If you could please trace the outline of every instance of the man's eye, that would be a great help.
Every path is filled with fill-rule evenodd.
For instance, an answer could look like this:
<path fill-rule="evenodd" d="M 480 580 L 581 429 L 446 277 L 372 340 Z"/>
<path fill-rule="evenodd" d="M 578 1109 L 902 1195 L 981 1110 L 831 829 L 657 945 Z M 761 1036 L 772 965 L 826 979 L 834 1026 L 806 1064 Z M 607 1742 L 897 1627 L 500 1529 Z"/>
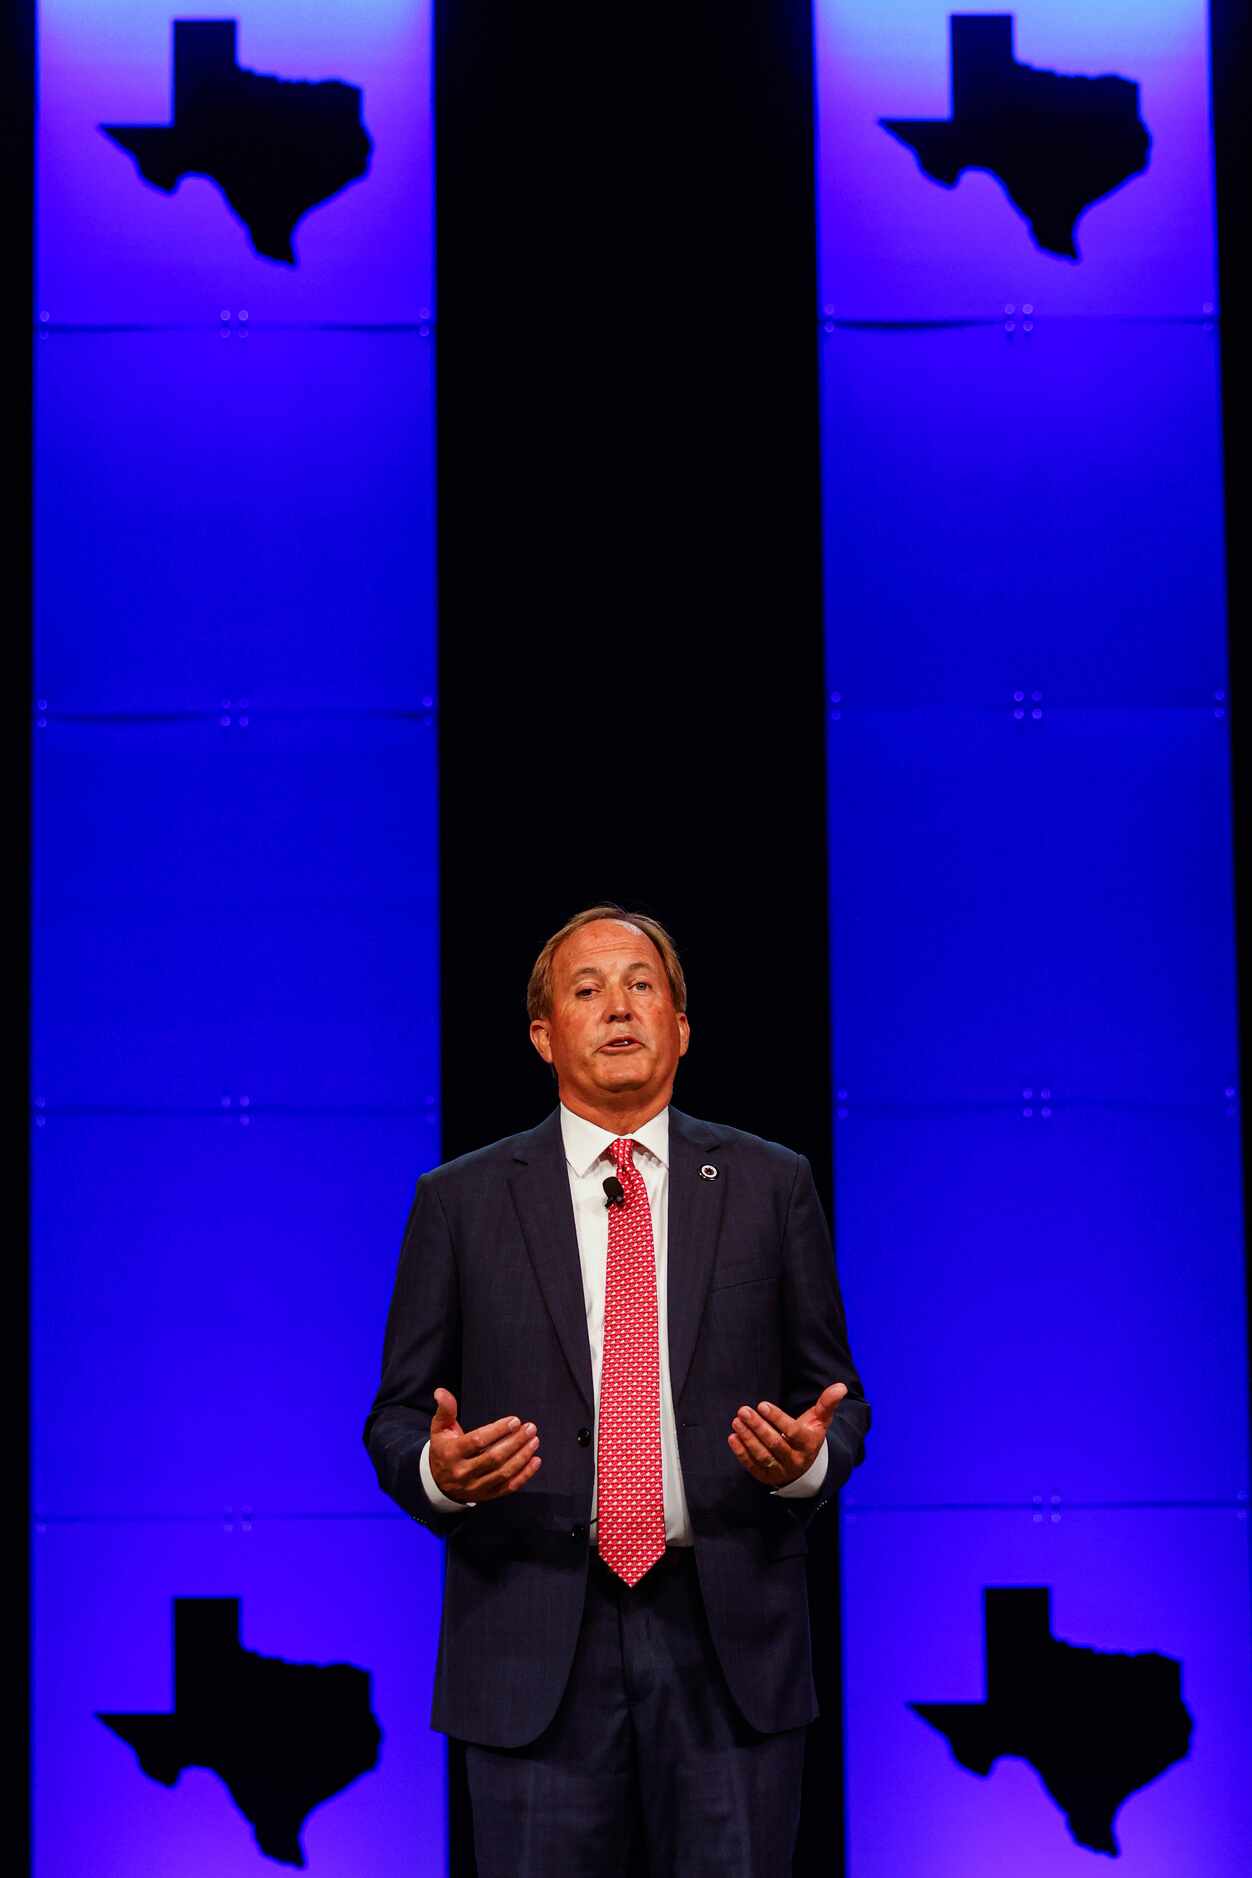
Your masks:
<path fill-rule="evenodd" d="M 632 988 L 643 989 L 652 989 L 651 981 L 645 980 L 636 980 Z"/>
<path fill-rule="evenodd" d="M 581 987 L 576 991 L 575 996 L 584 999 L 590 997 L 593 993 L 591 987 Z"/>

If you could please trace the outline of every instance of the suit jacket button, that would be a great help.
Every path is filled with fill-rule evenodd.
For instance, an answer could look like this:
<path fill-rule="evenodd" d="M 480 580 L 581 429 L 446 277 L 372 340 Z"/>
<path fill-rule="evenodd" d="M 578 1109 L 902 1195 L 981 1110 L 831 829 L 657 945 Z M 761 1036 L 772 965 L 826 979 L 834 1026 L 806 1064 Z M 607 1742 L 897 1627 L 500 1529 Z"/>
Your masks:
<path fill-rule="evenodd" d="M 585 1448 L 591 1443 L 592 1437 L 592 1430 L 585 1426 L 578 1429 L 576 1436 L 577 1444 Z"/>
<path fill-rule="evenodd" d="M 579 1541 L 587 1540 L 588 1530 L 585 1524 L 580 1523 L 573 1526 L 570 1534 L 572 1540 Z"/>

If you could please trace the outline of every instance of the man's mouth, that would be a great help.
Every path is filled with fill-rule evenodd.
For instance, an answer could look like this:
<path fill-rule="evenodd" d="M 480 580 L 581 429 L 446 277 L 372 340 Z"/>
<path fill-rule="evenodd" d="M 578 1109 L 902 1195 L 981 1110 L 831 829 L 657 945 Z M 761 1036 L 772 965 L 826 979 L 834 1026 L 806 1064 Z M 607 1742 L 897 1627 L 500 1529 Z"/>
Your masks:
<path fill-rule="evenodd" d="M 613 1038 L 600 1047 L 601 1051 L 607 1053 L 623 1053 L 643 1047 L 638 1039 L 628 1036 Z"/>

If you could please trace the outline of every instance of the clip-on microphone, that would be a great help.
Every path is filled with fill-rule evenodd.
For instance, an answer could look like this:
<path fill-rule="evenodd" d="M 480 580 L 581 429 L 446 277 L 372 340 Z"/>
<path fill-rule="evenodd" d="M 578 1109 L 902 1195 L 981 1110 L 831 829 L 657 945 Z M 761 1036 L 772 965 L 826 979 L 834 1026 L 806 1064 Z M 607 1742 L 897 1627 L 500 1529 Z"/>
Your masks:
<path fill-rule="evenodd" d="M 603 1189 L 606 1195 L 605 1204 L 606 1208 L 613 1206 L 624 1206 L 626 1202 L 625 1190 L 619 1178 L 613 1174 L 603 1179 Z"/>

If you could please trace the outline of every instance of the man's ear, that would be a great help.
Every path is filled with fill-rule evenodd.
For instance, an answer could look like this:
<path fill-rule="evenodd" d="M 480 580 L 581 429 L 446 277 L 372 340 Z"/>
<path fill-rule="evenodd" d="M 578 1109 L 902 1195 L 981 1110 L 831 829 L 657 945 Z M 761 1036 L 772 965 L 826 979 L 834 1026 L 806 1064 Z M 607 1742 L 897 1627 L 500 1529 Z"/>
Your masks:
<path fill-rule="evenodd" d="M 676 1020 L 680 1035 L 679 1053 L 680 1057 L 687 1053 L 690 1039 L 689 1023 L 685 1013 L 676 1013 Z"/>
<path fill-rule="evenodd" d="M 529 1034 L 531 1042 L 544 1061 L 550 1065 L 553 1064 L 548 1022 L 544 1019 L 537 1019 L 531 1022 Z"/>

